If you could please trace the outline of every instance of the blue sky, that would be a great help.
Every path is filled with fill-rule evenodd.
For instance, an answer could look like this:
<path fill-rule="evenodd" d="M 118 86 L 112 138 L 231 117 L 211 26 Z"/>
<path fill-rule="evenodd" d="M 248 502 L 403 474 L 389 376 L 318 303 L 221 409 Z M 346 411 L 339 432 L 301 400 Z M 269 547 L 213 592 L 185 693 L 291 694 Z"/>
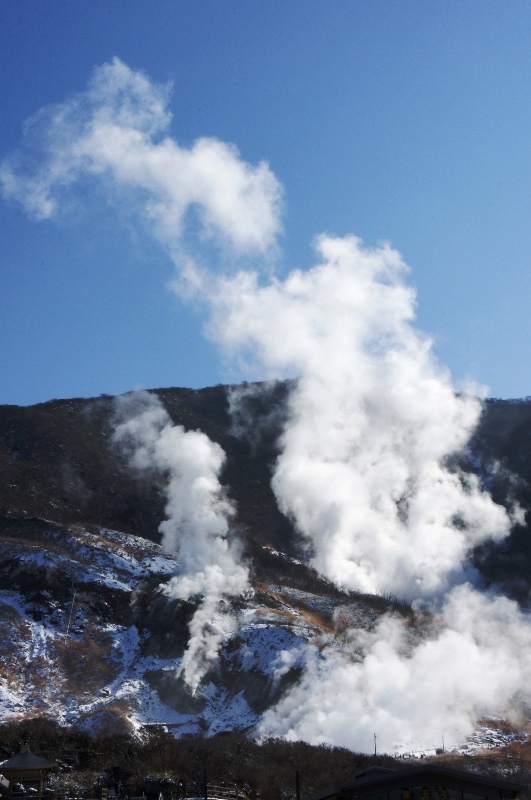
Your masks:
<path fill-rule="evenodd" d="M 186 149 L 200 136 L 236 144 L 242 160 L 253 166 L 265 160 L 283 188 L 281 226 L 274 268 L 279 275 L 315 264 L 312 242 L 319 233 L 356 234 L 370 247 L 388 239 L 412 269 L 408 280 L 418 291 L 418 326 L 434 337 L 436 355 L 451 371 L 456 384 L 470 378 L 489 386 L 491 396 L 514 397 L 531 395 L 530 136 L 530 59 L 531 7 L 528 2 L 325 2 L 174 2 L 129 0 L 38 3 L 13 0 L 0 4 L 0 58 L 3 77 L 0 87 L 0 159 L 8 158 L 23 145 L 24 122 L 40 109 L 85 91 L 94 69 L 116 57 L 158 84 L 172 81 L 170 135 Z M 30 404 L 54 398 L 119 393 L 135 387 L 202 386 L 245 378 L 203 334 L 205 312 L 200 303 L 180 301 L 167 287 L 175 272 L 167 251 L 128 210 L 128 197 L 110 202 L 104 191 L 80 183 L 54 217 L 36 221 L 21 205 L 7 199 L 0 201 L 1 305 L 0 403 Z M 224 257 L 208 251 L 209 260 Z"/>

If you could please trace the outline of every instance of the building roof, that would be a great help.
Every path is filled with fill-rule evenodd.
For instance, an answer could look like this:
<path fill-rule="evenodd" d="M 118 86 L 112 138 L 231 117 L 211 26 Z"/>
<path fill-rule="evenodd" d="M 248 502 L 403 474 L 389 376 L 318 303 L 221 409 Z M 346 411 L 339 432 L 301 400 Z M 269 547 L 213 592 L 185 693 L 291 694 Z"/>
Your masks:
<path fill-rule="evenodd" d="M 420 766 L 402 770 L 393 770 L 379 767 L 369 768 L 358 774 L 350 781 L 334 785 L 308 796 L 305 800 L 322 800 L 333 797 L 350 796 L 358 787 L 365 795 L 365 787 L 373 787 L 376 792 L 380 790 L 385 791 L 406 784 L 427 782 L 429 778 L 438 777 L 444 782 L 457 781 L 461 783 L 489 786 L 497 789 L 518 792 L 522 791 L 522 785 L 493 776 L 488 776 L 439 766 L 435 764 L 426 763 Z"/>
<path fill-rule="evenodd" d="M 4 772 L 12 770 L 28 770 L 47 769 L 49 770 L 58 769 L 58 764 L 35 755 L 29 751 L 28 745 L 23 745 L 20 752 L 8 759 L 0 763 L 0 770 Z"/>

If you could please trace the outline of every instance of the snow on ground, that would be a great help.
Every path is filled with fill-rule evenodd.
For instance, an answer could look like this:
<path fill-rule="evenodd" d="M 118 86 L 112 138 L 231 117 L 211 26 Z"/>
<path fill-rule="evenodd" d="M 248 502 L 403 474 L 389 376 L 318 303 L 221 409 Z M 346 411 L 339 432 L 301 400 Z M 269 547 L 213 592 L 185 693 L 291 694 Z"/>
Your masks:
<path fill-rule="evenodd" d="M 26 614 L 24 598 L 18 592 L 0 591 L 0 627 L 2 643 L 2 656 L 0 660 L 0 718 L 8 718 L 18 715 L 29 708 L 48 708 L 49 683 L 48 678 L 51 671 L 49 652 L 59 634 L 44 622 L 34 620 Z M 17 669 L 11 668 L 14 663 Z M 39 689 L 35 690 L 38 683 Z"/>
<path fill-rule="evenodd" d="M 0 589 L 0 626 L 4 645 L 0 665 L 0 719 L 17 718 L 28 712 L 49 714 L 66 723 L 80 723 L 92 729 L 119 717 L 123 725 L 135 728 L 158 723 L 183 732 L 204 732 L 248 728 L 258 723 L 259 716 L 246 699 L 245 678 L 242 683 L 240 675 L 261 673 L 273 688 L 287 671 L 301 667 L 307 642 L 316 631 L 292 605 L 285 603 L 286 614 L 267 621 L 259 616 L 256 608 L 250 608 L 243 614 L 244 628 L 226 641 L 220 660 L 237 678 L 235 686 L 229 690 L 216 670 L 200 688 L 197 700 L 199 710 L 182 713 L 163 701 L 148 676 L 167 673 L 169 687 L 175 681 L 176 690 L 187 692 L 179 678 L 180 657 L 171 659 L 143 652 L 145 634 L 134 626 L 107 623 L 91 610 L 90 597 L 99 593 L 94 585 L 121 592 L 129 605 L 141 582 L 152 575 L 174 575 L 179 565 L 157 544 L 105 528 L 94 534 L 77 526 L 68 530 L 51 524 L 49 529 L 15 542 L 0 542 L 0 562 L 8 563 L 24 581 L 24 592 L 12 579 L 13 589 Z M 41 587 L 45 576 L 57 575 L 62 586 L 62 597 L 58 601 L 49 590 L 40 591 L 38 603 L 27 576 L 39 575 Z M 87 601 L 85 586 L 92 593 Z"/>
<path fill-rule="evenodd" d="M 473 734 L 468 737 L 466 742 L 456 748 L 455 751 L 464 754 L 470 754 L 479 751 L 503 748 L 515 741 L 525 741 L 528 737 L 525 732 L 509 728 L 502 719 L 479 722 L 477 727 Z"/>
<path fill-rule="evenodd" d="M 441 732 L 439 741 L 426 742 L 424 746 L 420 748 L 410 743 L 404 742 L 391 754 L 406 759 L 428 758 L 443 753 L 448 753 L 464 755 L 472 755 L 490 750 L 503 748 L 516 741 L 526 741 L 530 737 L 526 731 L 518 730 L 508 725 L 506 721 L 501 719 L 497 720 L 479 721 L 473 734 L 467 737 L 466 741 L 450 748 L 445 747 L 444 732 Z"/>
<path fill-rule="evenodd" d="M 278 598 L 285 601 L 285 608 L 302 605 L 310 610 L 329 617 L 330 619 L 338 620 L 340 616 L 349 627 L 358 627 L 369 628 L 373 626 L 381 615 L 365 603 L 351 598 L 346 595 L 345 598 L 333 597 L 320 595 L 290 587 L 271 584 L 268 588 L 271 593 Z"/>
<path fill-rule="evenodd" d="M 97 623 L 101 652 L 99 657 L 113 667 L 89 691 L 82 681 L 75 687 L 75 671 L 62 674 L 57 668 L 57 641 L 63 648 L 63 658 L 68 668 L 68 652 L 81 653 L 96 640 L 95 621 L 84 619 L 85 607 L 67 606 L 40 622 L 32 620 L 27 601 L 19 592 L 0 592 L 0 602 L 11 607 L 18 620 L 18 628 L 25 631 L 17 646 L 17 656 L 28 668 L 28 681 L 15 687 L 0 682 L 0 718 L 19 715 L 30 706 L 30 698 L 37 696 L 38 675 L 32 676 L 31 665 L 40 662 L 40 673 L 48 673 L 51 683 L 44 695 L 46 710 L 65 722 L 81 722 L 88 727 L 97 726 L 106 714 L 121 714 L 126 723 L 134 728 L 155 724 L 166 725 L 180 732 L 214 732 L 253 727 L 259 720 L 259 714 L 246 699 L 246 675 L 250 684 L 259 673 L 265 693 L 273 696 L 285 675 L 302 670 L 310 642 L 329 642 L 333 637 L 323 630 L 323 620 L 350 606 L 339 600 L 277 585 L 267 588 L 276 608 L 251 606 L 243 613 L 243 627 L 225 643 L 219 662 L 234 678 L 234 686 L 229 690 L 219 675 L 213 674 L 198 691 L 199 710 L 183 714 L 163 701 L 148 679 L 149 675 L 166 672 L 170 687 L 175 679 L 176 691 L 183 691 L 178 679 L 180 660 L 142 655 L 142 636 L 134 625 L 124 626 Z M 105 528 L 95 534 L 78 527 L 68 531 L 59 528 L 48 533 L 49 549 L 29 543 L 9 544 L 9 556 L 17 558 L 24 570 L 57 569 L 69 575 L 73 591 L 87 584 L 97 584 L 132 594 L 142 579 L 154 574 L 163 576 L 175 573 L 179 565 L 157 544 Z M 60 692 L 65 681 L 69 688 L 68 697 Z M 66 631 L 69 617 L 72 621 L 67 638 Z"/>
<path fill-rule="evenodd" d="M 251 599 L 241 615 L 242 627 L 225 641 L 217 663 L 192 698 L 179 675 L 181 658 L 163 658 L 155 646 L 146 647 L 150 635 L 132 624 L 130 611 L 142 583 L 150 576 L 161 582 L 178 570 L 178 562 L 153 542 L 108 529 L 92 533 L 78 527 L 66 529 L 50 524 L 50 530 L 39 533 L 40 542 L 30 538 L 0 543 L 0 562 L 13 571 L 10 588 L 0 588 L 0 720 L 45 713 L 65 723 L 76 723 L 93 730 L 120 724 L 124 730 L 159 724 L 177 733 L 200 732 L 211 734 L 226 730 L 251 729 L 257 724 L 267 701 L 277 701 L 287 681 L 295 681 L 304 667 L 310 649 L 324 645 L 345 646 L 339 631 L 355 627 L 372 628 L 380 613 L 364 602 L 350 597 L 324 596 L 276 584 L 261 588 L 263 604 Z M 505 746 L 518 734 L 492 721 L 482 725 L 457 751 L 465 753 Z M 101 587 L 118 597 L 129 617 L 128 624 L 116 624 L 124 620 L 114 608 L 115 622 L 106 621 L 93 606 Z M 444 745 L 440 742 L 427 742 L 425 750 L 413 752 L 406 742 L 399 752 L 414 757 L 432 755 Z M 65 586 L 60 597 L 42 587 L 55 574 Z M 32 591 L 31 576 L 39 576 L 40 592 Z"/>
<path fill-rule="evenodd" d="M 130 592 L 139 579 L 153 574 L 170 575 L 177 571 L 178 565 L 174 558 L 164 552 L 159 545 L 131 536 L 131 543 L 125 534 L 103 530 L 99 536 L 78 528 L 67 532 L 63 529 L 51 530 L 43 538 L 43 543 L 19 542 L 0 542 L 0 560 L 16 560 L 19 567 L 28 570 L 53 568 L 69 573 L 73 583 L 101 582 L 110 588 Z M 142 549 L 141 542 L 145 545 Z"/>
<path fill-rule="evenodd" d="M 236 638 L 240 644 L 239 659 L 242 669 L 250 672 L 257 670 L 273 678 L 281 663 L 282 658 L 281 654 L 285 652 L 298 654 L 292 666 L 298 665 L 302 658 L 302 652 L 306 641 L 291 630 L 282 627 L 256 623 L 250 625 L 245 629 L 239 632 Z"/>

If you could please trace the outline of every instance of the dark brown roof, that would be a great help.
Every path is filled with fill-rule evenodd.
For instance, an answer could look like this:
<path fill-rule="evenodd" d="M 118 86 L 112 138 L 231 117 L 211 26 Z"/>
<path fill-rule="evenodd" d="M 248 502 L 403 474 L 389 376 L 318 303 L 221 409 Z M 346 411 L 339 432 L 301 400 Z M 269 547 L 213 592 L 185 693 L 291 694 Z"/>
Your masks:
<path fill-rule="evenodd" d="M 51 769 L 57 769 L 59 765 L 55 762 L 49 761 L 35 755 L 28 750 L 27 751 L 18 753 L 12 757 L 0 763 L 0 771 L 5 772 L 11 770 Z"/>
<path fill-rule="evenodd" d="M 511 790 L 517 793 L 522 791 L 522 785 L 494 776 L 478 774 L 439 766 L 435 764 L 426 763 L 421 766 L 397 770 L 391 770 L 377 767 L 368 769 L 355 776 L 353 780 L 334 785 L 308 796 L 305 800 L 324 800 L 330 797 L 338 797 L 351 794 L 353 790 L 359 788 L 361 793 L 365 794 L 363 787 L 374 787 L 375 792 L 408 783 L 412 779 L 418 779 L 432 777 L 438 777 L 447 781 L 456 780 L 464 783 L 488 786 L 502 790 Z"/>

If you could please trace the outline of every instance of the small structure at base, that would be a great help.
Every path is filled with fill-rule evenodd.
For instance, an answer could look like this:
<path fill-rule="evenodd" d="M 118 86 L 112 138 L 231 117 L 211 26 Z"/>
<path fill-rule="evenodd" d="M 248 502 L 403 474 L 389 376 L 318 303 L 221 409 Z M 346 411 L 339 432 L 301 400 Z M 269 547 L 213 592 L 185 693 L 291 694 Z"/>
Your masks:
<path fill-rule="evenodd" d="M 28 745 L 22 745 L 20 752 L 12 757 L 0 763 L 0 772 L 9 783 L 8 787 L 2 787 L 2 798 L 13 798 L 27 794 L 36 800 L 40 798 L 53 798 L 54 793 L 45 787 L 49 773 L 58 771 L 59 767 L 57 763 L 44 759 L 30 752 Z"/>

